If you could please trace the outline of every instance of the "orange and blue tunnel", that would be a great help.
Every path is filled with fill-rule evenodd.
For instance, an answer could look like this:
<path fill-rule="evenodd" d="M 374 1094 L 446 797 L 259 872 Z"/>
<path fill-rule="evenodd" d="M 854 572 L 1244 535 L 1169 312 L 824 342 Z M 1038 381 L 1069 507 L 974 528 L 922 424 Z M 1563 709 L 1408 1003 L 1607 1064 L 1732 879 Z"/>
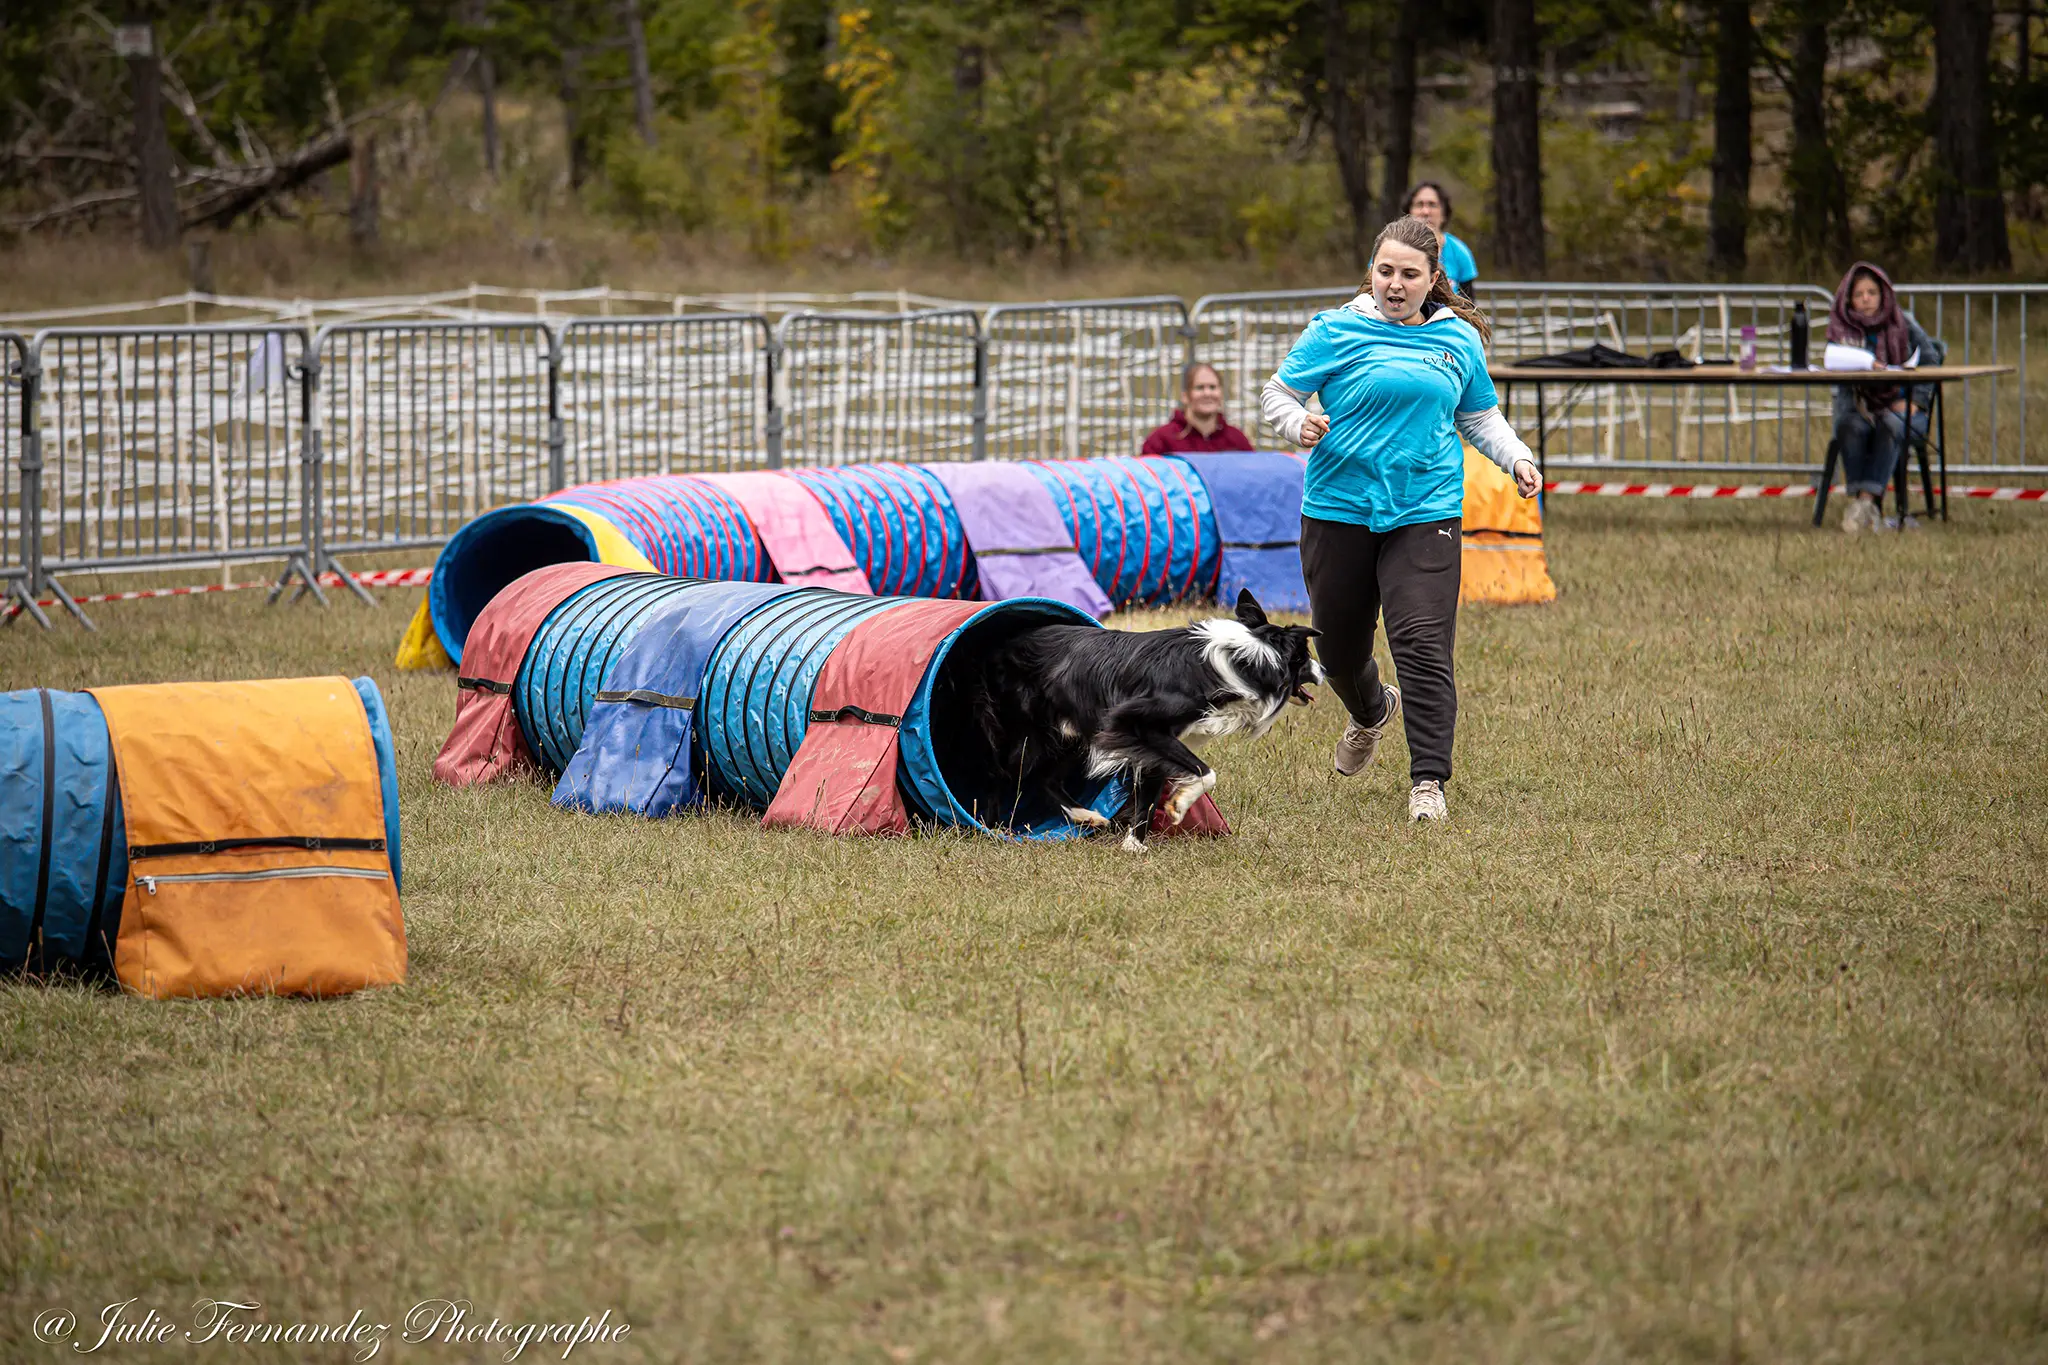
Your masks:
<path fill-rule="evenodd" d="M 108 970 L 121 929 L 123 900 L 132 880 L 145 880 L 131 864 L 130 824 L 123 806 L 114 741 L 100 699 L 89 692 L 34 689 L 0 694 L 0 968 Z M 401 874 L 398 792 L 391 727 L 381 694 L 372 680 L 362 676 L 351 681 L 359 708 L 351 723 L 367 726 L 375 770 L 375 804 L 382 806 L 382 839 L 394 888 Z M 255 794 L 249 817 L 260 824 L 262 774 L 242 770 L 263 767 L 266 751 L 255 747 L 223 756 L 227 788 Z M 188 804 L 204 784 L 203 775 L 170 773 L 182 793 L 172 803 Z M 175 688 L 160 688 L 172 707 L 180 701 Z M 214 691 L 246 685 L 193 685 Z"/>

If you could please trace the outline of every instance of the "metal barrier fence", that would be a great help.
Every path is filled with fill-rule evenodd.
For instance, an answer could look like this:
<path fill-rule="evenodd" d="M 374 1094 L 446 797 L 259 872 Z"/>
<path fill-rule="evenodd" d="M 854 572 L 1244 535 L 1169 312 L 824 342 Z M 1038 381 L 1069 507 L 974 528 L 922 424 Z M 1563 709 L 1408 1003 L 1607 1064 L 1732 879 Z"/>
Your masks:
<path fill-rule="evenodd" d="M 1570 382 L 1546 386 L 1551 467 L 1620 466 L 1641 469 L 1799 473 L 1818 464 L 1832 431 L 1832 392 L 1808 387 L 1749 385 L 1659 387 L 1598 382 L 1596 375 L 1559 375 Z M 1829 292 L 1806 286 L 1540 286 L 1505 284 L 1482 290 L 1482 302 L 1495 326 L 1491 356 L 1507 361 L 1601 344 L 1640 355 L 1674 349 L 1690 360 L 1727 361 L 1737 357 L 1751 329 L 1760 367 L 1787 364 L 1794 306 L 1806 304 L 1815 360 L 1824 345 Z M 1518 426 L 1534 427 L 1533 414 L 1509 412 Z"/>
<path fill-rule="evenodd" d="M 988 454 L 1001 458 L 1068 458 L 1133 452 L 1145 433 L 1165 419 L 1176 403 L 1181 370 L 1190 357 L 1188 307 L 1178 297 L 1156 297 L 1023 306 L 1001 305 L 989 309 L 984 328 L 988 401 Z"/>
<path fill-rule="evenodd" d="M 835 465 L 874 459 L 959 460 L 977 458 L 983 449 L 983 350 L 979 320 L 971 309 L 900 313 L 798 312 L 785 316 L 774 329 L 779 443 L 768 452 L 771 464 Z"/>
<path fill-rule="evenodd" d="M 672 472 L 904 459 L 1049 458 L 1128 452 L 1175 407 L 1182 365 L 1198 358 L 1218 367 L 1232 419 L 1257 433 L 1258 391 L 1313 314 L 1352 295 L 1345 289 L 1206 295 L 1190 307 L 1173 297 L 875 312 L 787 312 L 773 329 L 760 313 L 601 318 L 346 322 L 309 334 L 292 324 L 51 329 L 30 340 L 0 332 L 0 575 L 15 596 L 63 595 L 60 573 L 161 568 L 184 563 L 282 559 L 308 582 L 342 555 L 436 545 L 477 513 L 578 482 Z M 1829 391 L 1776 385 L 1655 388 L 1602 381 L 1596 372 L 1560 371 L 1545 387 L 1551 468 L 1812 473 L 1832 429 Z M 1806 303 L 1816 351 L 1822 344 L 1829 293 L 1809 286 L 1636 286 L 1508 282 L 1481 286 L 1497 361 L 1602 343 L 1638 353 L 1675 348 L 1690 358 L 1726 358 L 1754 327 L 1761 365 L 1783 363 L 1791 308 Z M 1898 294 L 1956 363 L 2013 363 L 2016 376 L 1950 386 L 1947 419 L 1949 470 L 1960 475 L 2048 475 L 2030 426 L 2030 389 L 2048 378 L 2030 327 L 2048 324 L 2048 286 L 1904 285 Z M 1532 433 L 1536 418 L 1519 396 L 1509 418 Z"/>
<path fill-rule="evenodd" d="M 1895 286 L 1902 306 L 1911 311 L 1926 333 L 1947 343 L 1949 364 L 2011 364 L 2016 373 L 1958 386 L 1947 401 L 1946 424 L 1950 474 L 2005 474 L 2019 467 L 2029 474 L 2048 470 L 2048 438 L 2034 433 L 2029 423 L 2029 388 L 2048 383 L 2048 354 L 2029 346 L 2029 326 L 2048 320 L 2048 285 L 1902 285 Z M 2018 452 L 2017 461 L 1999 458 L 2009 449 Z M 1988 450 L 1990 459 L 1977 458 Z"/>
<path fill-rule="evenodd" d="M 30 379 L 27 371 L 28 341 L 16 333 L 0 332 L 0 580 L 27 576 L 29 518 L 22 504 L 24 484 L 22 456 L 29 435 L 26 419 L 32 410 L 25 391 Z"/>
<path fill-rule="evenodd" d="M 758 465 L 767 459 L 771 336 L 764 319 L 755 315 L 577 319 L 563 327 L 556 338 L 555 369 L 563 434 L 563 481 L 570 484 L 643 475 L 715 471 Z"/>
<path fill-rule="evenodd" d="M 32 350 L 41 466 L 31 553 L 42 574 L 86 571 L 144 562 L 163 565 L 279 558 L 303 546 L 306 533 L 299 462 L 304 426 L 302 371 L 308 339 L 304 330 L 286 326 L 53 330 L 38 335 Z"/>
<path fill-rule="evenodd" d="M 541 323 L 414 322 L 341 324 L 321 330 L 315 343 L 316 493 L 322 509 L 314 563 L 323 571 L 330 554 L 434 545 L 478 514 L 503 504 L 534 499 L 563 485 L 552 332 Z"/>

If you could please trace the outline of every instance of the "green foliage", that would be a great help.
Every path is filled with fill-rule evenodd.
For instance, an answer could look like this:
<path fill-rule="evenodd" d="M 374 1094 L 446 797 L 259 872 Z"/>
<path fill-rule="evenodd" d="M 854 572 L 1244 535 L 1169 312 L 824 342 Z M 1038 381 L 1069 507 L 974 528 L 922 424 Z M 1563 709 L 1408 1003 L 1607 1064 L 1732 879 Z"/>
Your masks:
<path fill-rule="evenodd" d="M 1676 156 L 1668 130 L 1650 128 L 1624 144 L 1614 142 L 1583 126 L 1565 125 L 1545 130 L 1544 151 L 1552 191 L 1548 220 L 1560 255 L 1597 276 L 1666 279 L 1690 273 L 1705 251 L 1705 195 L 1693 182 L 1709 161 L 1711 151 L 1703 147 L 1684 157 Z"/>
<path fill-rule="evenodd" d="M 729 23 L 699 29 L 704 86 L 693 99 L 668 101 L 652 149 L 620 120 L 608 129 L 602 157 L 608 204 L 641 226 L 689 231 L 713 228 L 739 234 L 757 256 L 778 257 L 789 251 L 789 199 L 794 190 L 787 151 L 797 130 L 785 112 L 780 81 L 784 66 L 768 5 L 757 4 L 734 11 L 728 6 Z M 663 11 L 663 34 L 676 35 L 674 11 Z"/>
<path fill-rule="evenodd" d="M 1333 42 L 1372 182 L 1383 180 L 1388 111 L 1386 63 L 1401 15 L 1417 22 L 1422 74 L 1464 79 L 1424 91 L 1412 173 L 1445 181 L 1458 197 L 1457 231 L 1485 253 L 1490 179 L 1485 0 L 1133 0 L 637 0 L 657 117 L 652 146 L 639 132 L 621 0 L 156 0 L 145 5 L 176 78 L 168 131 L 183 164 L 293 145 L 342 117 L 390 106 L 408 130 L 442 126 L 418 115 L 457 92 L 469 47 L 490 56 L 501 97 L 565 135 L 528 139 L 517 202 L 541 206 L 565 195 L 647 231 L 711 235 L 773 260 L 803 248 L 1069 262 L 1088 257 L 1342 260 L 1349 226 L 1331 138 Z M 1674 91 L 1714 81 L 1709 0 L 1538 0 L 1543 70 L 1548 227 L 1565 270 L 1694 274 L 1701 266 L 1708 143 L 1703 96 L 1687 129 L 1672 121 Z M 1757 86 L 1753 223 L 1760 258 L 1797 238 L 1806 252 L 1833 251 L 1834 238 L 1791 216 L 1789 185 L 1835 184 L 1855 248 L 1901 264 L 1924 258 L 1939 167 L 1931 156 L 1930 10 L 1925 0 L 1755 0 L 1760 66 L 1781 78 Z M 18 153 L 0 163 L 0 193 L 13 210 L 127 182 L 127 78 L 100 12 L 73 0 L 15 0 L 0 10 L 0 142 Z M 2009 191 L 2024 206 L 2048 174 L 2048 80 L 2017 73 L 2009 28 L 1993 43 L 1995 113 Z M 1797 25 L 1818 15 L 1827 23 L 1833 57 L 1822 94 L 1827 136 L 1819 162 L 1795 166 L 1783 122 Z M 1620 142 L 1593 131 L 1583 110 L 1606 80 L 1649 109 L 1643 132 Z M 386 176 L 453 164 L 412 144 Z M 199 122 L 178 111 L 187 90 L 200 102 Z M 425 201 L 397 189 L 386 204 Z"/>
<path fill-rule="evenodd" d="M 1283 154 L 1293 123 L 1284 107 L 1262 93 L 1269 67 L 1261 57 L 1239 54 L 1234 60 L 1145 74 L 1110 102 L 1105 118 L 1119 140 L 1118 164 L 1103 186 L 1093 236 L 1106 252 L 1155 259 L 1253 258 L 1270 265 L 1310 244 L 1320 255 L 1342 250 L 1346 219 L 1332 166 L 1326 156 Z"/>

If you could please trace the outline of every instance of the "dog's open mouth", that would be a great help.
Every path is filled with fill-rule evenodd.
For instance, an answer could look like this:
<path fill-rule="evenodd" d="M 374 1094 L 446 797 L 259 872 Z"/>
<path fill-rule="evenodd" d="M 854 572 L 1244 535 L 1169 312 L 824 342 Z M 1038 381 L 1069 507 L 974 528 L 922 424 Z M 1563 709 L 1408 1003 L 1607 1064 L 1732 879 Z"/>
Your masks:
<path fill-rule="evenodd" d="M 1303 706 L 1310 705 L 1314 699 L 1313 695 L 1305 685 L 1297 685 L 1292 692 L 1290 699 L 1291 704 Z"/>

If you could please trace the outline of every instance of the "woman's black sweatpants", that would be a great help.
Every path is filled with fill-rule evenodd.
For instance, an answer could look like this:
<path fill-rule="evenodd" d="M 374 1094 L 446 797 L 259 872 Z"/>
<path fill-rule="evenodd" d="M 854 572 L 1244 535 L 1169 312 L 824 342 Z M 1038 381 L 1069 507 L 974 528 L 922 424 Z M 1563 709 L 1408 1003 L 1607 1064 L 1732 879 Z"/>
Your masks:
<path fill-rule="evenodd" d="M 1376 620 L 1384 612 L 1389 645 L 1402 693 L 1404 725 L 1409 745 L 1411 782 L 1450 779 L 1457 704 L 1453 665 L 1456 620 L 1461 574 L 1460 518 L 1410 525 L 1377 534 L 1365 526 L 1303 517 L 1300 549 L 1320 660 L 1337 695 L 1357 723 L 1373 726 L 1384 718 L 1385 701 L 1373 649 Z"/>

